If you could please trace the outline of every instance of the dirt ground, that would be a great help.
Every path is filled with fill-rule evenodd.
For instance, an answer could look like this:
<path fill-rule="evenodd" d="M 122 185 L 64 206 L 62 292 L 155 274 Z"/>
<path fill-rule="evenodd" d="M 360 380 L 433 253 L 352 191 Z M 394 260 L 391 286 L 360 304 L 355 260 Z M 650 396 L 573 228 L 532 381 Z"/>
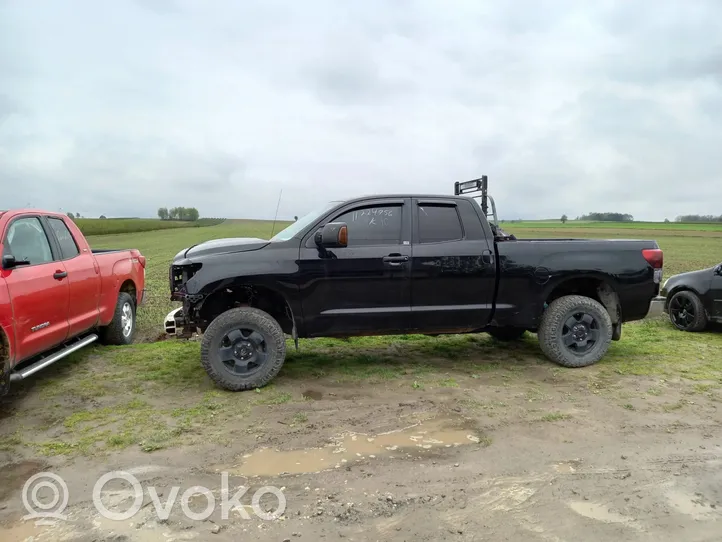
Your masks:
<path fill-rule="evenodd" d="M 541 364 L 528 366 L 511 380 L 499 370 L 475 375 L 453 374 L 454 386 L 428 386 L 422 391 L 400 380 L 370 384 L 362 379 L 343 383 L 326 378 L 284 380 L 279 387 L 303 395 L 303 401 L 262 405 L 222 420 L 222 430 L 231 437 L 223 443 L 199 441 L 146 454 L 135 446 L 101 456 L 40 456 L 14 449 L 0 452 L 0 541 L 69 541 L 276 540 L 395 540 L 516 540 L 547 542 L 648 540 L 698 542 L 720 540 L 722 529 L 722 417 L 718 395 L 691 393 L 686 383 L 643 377 L 603 377 L 598 367 L 569 372 Z M 102 474 L 121 469 L 133 474 L 143 487 L 142 509 L 130 519 L 118 521 L 102 516 L 93 502 L 93 486 Z M 49 521 L 23 520 L 22 486 L 32 474 L 49 470 L 61 476 L 68 488 L 67 518 Z M 207 519 L 191 519 L 182 511 L 181 494 L 196 485 L 211 489 L 217 506 Z M 252 495 L 263 486 L 276 486 L 286 500 L 285 509 L 279 518 L 260 519 L 252 507 Z M 128 511 L 134 496 L 129 483 L 115 480 L 105 485 L 101 502 L 112 511 Z M 231 496 L 242 486 L 250 489 L 239 499 L 247 515 L 235 510 L 225 519 L 220 505 L 224 471 L 228 476 Z M 14 396 L 2 423 L 14 423 L 9 412 L 19 412 L 40 400 L 37 390 Z M 149 488 L 156 488 L 161 508 L 174 493 L 173 486 L 180 488 L 167 520 L 154 506 Z M 265 494 L 256 510 L 272 513 L 281 502 L 272 494 Z M 209 505 L 206 496 L 190 498 L 188 509 L 200 513 Z M 46 486 L 36 492 L 39 500 L 47 504 L 51 494 Z"/>

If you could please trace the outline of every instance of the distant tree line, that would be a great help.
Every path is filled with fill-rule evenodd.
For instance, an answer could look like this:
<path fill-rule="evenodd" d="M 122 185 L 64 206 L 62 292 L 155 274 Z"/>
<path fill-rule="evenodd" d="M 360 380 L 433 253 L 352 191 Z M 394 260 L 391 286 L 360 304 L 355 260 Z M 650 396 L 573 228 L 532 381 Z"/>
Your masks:
<path fill-rule="evenodd" d="M 675 221 L 678 222 L 722 222 L 722 215 L 718 216 L 710 215 L 683 215 L 676 217 Z"/>
<path fill-rule="evenodd" d="M 624 222 L 631 222 L 635 220 L 631 214 L 611 212 L 593 212 L 577 217 L 577 220 L 590 221 Z"/>
<path fill-rule="evenodd" d="M 199 219 L 199 213 L 196 208 L 176 207 L 170 208 L 160 207 L 157 213 L 159 218 L 163 220 L 196 221 Z"/>

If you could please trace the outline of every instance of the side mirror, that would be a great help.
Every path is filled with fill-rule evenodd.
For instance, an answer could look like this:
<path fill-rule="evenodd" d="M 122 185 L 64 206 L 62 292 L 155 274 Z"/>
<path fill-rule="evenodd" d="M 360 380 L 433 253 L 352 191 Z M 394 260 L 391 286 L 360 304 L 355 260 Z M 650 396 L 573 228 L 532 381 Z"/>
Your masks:
<path fill-rule="evenodd" d="M 31 262 L 24 260 L 17 261 L 14 255 L 9 254 L 2 256 L 2 269 L 11 269 L 20 266 L 25 265 L 29 265 Z"/>
<path fill-rule="evenodd" d="M 715 275 L 722 275 L 722 263 L 720 264 L 719 264 L 715 267 L 714 272 Z"/>
<path fill-rule="evenodd" d="M 314 240 L 317 246 L 324 248 L 342 248 L 347 246 L 348 242 L 348 228 L 346 223 L 338 222 L 332 222 L 323 226 L 323 228 L 316 232 Z"/>

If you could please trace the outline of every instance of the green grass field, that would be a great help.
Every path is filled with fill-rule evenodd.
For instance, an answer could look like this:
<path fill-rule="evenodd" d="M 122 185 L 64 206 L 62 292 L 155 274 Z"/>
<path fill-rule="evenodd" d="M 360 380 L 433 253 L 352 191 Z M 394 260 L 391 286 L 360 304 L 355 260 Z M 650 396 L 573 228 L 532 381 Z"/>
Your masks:
<path fill-rule="evenodd" d="M 162 221 L 158 219 L 138 219 L 126 218 L 96 219 L 82 218 L 73 220 L 85 236 L 117 234 L 127 234 L 169 229 L 206 227 L 221 224 L 225 219 L 211 218 L 203 218 L 193 222 L 183 221 Z"/>

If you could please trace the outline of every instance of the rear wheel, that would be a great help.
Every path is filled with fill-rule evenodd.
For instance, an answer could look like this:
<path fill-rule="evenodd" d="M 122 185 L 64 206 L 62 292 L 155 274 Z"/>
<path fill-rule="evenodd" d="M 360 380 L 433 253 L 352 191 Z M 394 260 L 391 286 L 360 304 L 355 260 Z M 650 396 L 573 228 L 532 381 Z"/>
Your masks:
<path fill-rule="evenodd" d="M 589 366 L 600 360 L 608 349 L 613 333 L 611 319 L 605 307 L 595 300 L 584 296 L 571 295 L 558 298 L 552 302 L 542 316 L 538 334 L 541 349 L 548 358 L 562 366 L 571 368 Z"/>
<path fill-rule="evenodd" d="M 240 391 L 259 388 L 269 383 L 279 372 L 285 360 L 286 352 L 285 336 L 278 322 L 268 314 L 258 309 L 247 307 L 230 309 L 213 320 L 204 333 L 201 345 L 201 363 L 210 377 L 218 386 L 231 391 Z"/>
<path fill-rule="evenodd" d="M 691 332 L 698 332 L 704 330 L 707 325 L 707 317 L 702 303 L 698 296 L 692 291 L 679 291 L 670 299 L 668 311 L 671 323 L 680 330 Z"/>
<path fill-rule="evenodd" d="M 100 331 L 100 339 L 104 344 L 115 345 L 127 345 L 132 343 L 134 338 L 136 325 L 136 310 L 135 303 L 131 295 L 126 292 L 119 292 L 113 319 L 108 326 L 103 327 Z"/>
<path fill-rule="evenodd" d="M 491 335 L 496 340 L 505 342 L 517 340 L 523 337 L 527 329 L 507 326 L 502 327 L 495 327 L 488 330 L 489 335 Z"/>

